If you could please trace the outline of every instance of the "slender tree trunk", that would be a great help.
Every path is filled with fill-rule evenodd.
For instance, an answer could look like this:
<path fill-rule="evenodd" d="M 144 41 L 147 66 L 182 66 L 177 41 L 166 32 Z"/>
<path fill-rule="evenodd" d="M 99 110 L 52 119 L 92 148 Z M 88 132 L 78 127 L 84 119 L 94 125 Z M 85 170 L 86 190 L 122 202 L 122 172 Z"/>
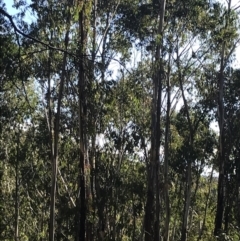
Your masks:
<path fill-rule="evenodd" d="M 96 197 L 95 190 L 95 159 L 96 161 L 95 157 L 96 151 L 95 153 L 96 144 L 95 146 L 96 136 L 96 130 L 97 114 L 94 109 L 90 111 L 91 113 L 89 119 L 89 123 L 91 123 L 92 133 L 90 133 L 91 135 L 91 150 L 89 150 L 90 155 L 89 156 L 89 187 L 89 192 L 87 196 L 88 200 L 88 206 L 92 206 L 92 213 L 91 215 L 95 217 L 96 213 L 96 205 L 93 205 L 94 201 Z M 97 37 L 97 30 L 96 32 L 97 25 L 97 0 L 94 0 L 93 3 L 92 9 L 93 15 L 93 22 L 92 26 L 93 30 L 92 45 L 91 73 L 90 71 L 91 76 L 90 77 L 92 82 L 94 80 L 95 66 L 96 47 L 97 43 L 96 39 Z M 88 228 L 87 235 L 87 240 L 92 241 L 96 235 L 94 231 L 93 223 L 89 221 L 87 224 Z M 95 103 L 91 105 L 94 106 L 97 104 Z"/>
<path fill-rule="evenodd" d="M 44 214 L 45 214 L 44 210 L 44 206 L 42 204 L 41 213 L 41 217 L 40 228 L 40 232 L 43 233 L 44 231 Z M 43 237 L 42 238 L 41 236 L 40 241 L 43 241 Z"/>
<path fill-rule="evenodd" d="M 219 166 L 218 190 L 217 204 L 217 208 L 216 212 L 215 221 L 214 235 L 219 235 L 222 229 L 223 216 L 225 204 L 225 196 L 224 198 L 225 192 L 224 188 L 225 184 L 225 177 L 224 179 L 225 171 L 225 162 L 224 141 L 225 136 L 224 129 L 224 77 L 225 61 L 227 61 L 225 54 L 226 50 L 226 40 L 223 40 L 222 48 L 221 53 L 221 57 L 220 70 L 218 76 L 218 114 L 219 136 L 219 146 L 218 150 Z M 227 28 L 228 27 L 231 8 L 231 0 L 229 0 L 228 3 L 228 10 L 225 28 Z"/>
<path fill-rule="evenodd" d="M 194 206 L 196 202 L 196 196 L 199 186 L 200 179 L 201 177 L 201 172 L 200 170 L 198 174 L 197 174 L 195 187 L 194 190 L 192 197 L 193 203 Z"/>
<path fill-rule="evenodd" d="M 213 174 L 214 169 L 212 166 L 212 170 L 210 176 L 209 182 L 208 193 L 206 199 L 204 211 L 204 215 L 203 220 L 202 227 L 200 227 L 199 235 L 197 241 L 200 241 L 202 237 L 205 226 L 207 213 L 209 201 L 211 193 L 212 184 Z"/>
<path fill-rule="evenodd" d="M 19 238 L 19 196 L 18 192 L 19 188 L 18 183 L 18 174 L 16 174 L 16 180 L 17 184 L 16 182 L 15 198 L 15 233 L 14 237 L 15 241 L 18 241 L 19 240 L 18 236 Z"/>
<path fill-rule="evenodd" d="M 51 189 L 51 193 L 50 214 L 50 224 L 49 241 L 54 241 L 55 229 L 55 212 L 56 192 L 57 177 L 58 169 L 58 151 L 59 129 L 60 121 L 61 109 L 62 101 L 64 86 L 66 72 L 67 54 L 68 53 L 64 52 L 62 67 L 62 72 L 61 76 L 59 89 L 58 93 L 57 112 L 55 116 L 54 127 L 54 141 L 53 148 L 54 148 L 53 153 L 52 174 Z M 65 36 L 65 50 L 67 50 L 69 38 L 69 25 L 66 33 Z M 68 16 L 68 24 L 70 20 L 70 16 Z"/>
<path fill-rule="evenodd" d="M 230 194 L 233 194 L 234 190 L 233 192 L 232 186 L 229 185 L 232 185 L 228 183 L 228 177 L 226 176 L 225 178 L 226 182 L 225 180 L 226 185 L 225 198 L 225 204 L 224 221 L 224 231 L 228 236 L 229 232 L 229 226 L 231 211 L 233 203 L 233 196 Z M 231 179 L 230 182 L 231 184 Z"/>
<path fill-rule="evenodd" d="M 55 129 L 53 121 L 54 120 L 53 115 L 53 106 L 51 94 L 51 70 L 52 59 L 53 53 L 51 49 L 49 49 L 48 64 L 48 88 L 47 93 L 48 113 L 48 117 L 46 113 L 46 118 L 48 123 L 49 135 L 50 148 L 51 162 L 52 168 L 51 179 L 51 183 L 50 204 L 50 213 L 49 234 L 49 241 L 54 241 L 55 229 L 55 210 L 56 180 L 56 163 L 54 150 L 55 140 L 55 132 L 54 134 Z M 50 39 L 49 43 L 50 45 L 53 38 L 52 22 L 51 21 Z M 50 12 L 51 14 L 51 9 Z"/>
<path fill-rule="evenodd" d="M 54 232 L 55 208 L 55 190 L 53 186 L 54 184 L 54 148 L 53 127 L 52 108 L 51 89 L 51 66 L 52 52 L 53 51 L 49 50 L 48 65 L 48 82 L 47 99 L 48 113 L 46 110 L 46 118 L 48 125 L 49 135 L 50 153 L 50 157 L 52 166 L 51 183 L 50 210 L 50 214 L 49 233 L 49 241 L 53 241 L 54 239 Z M 50 39 L 52 39 L 53 33 L 51 30 L 51 35 Z"/>
<path fill-rule="evenodd" d="M 185 198 L 184 207 L 183 218 L 181 236 L 181 241 L 186 241 L 187 239 L 188 218 L 189 214 L 189 210 L 191 202 L 191 198 L 192 178 L 192 161 L 193 144 L 194 132 L 192 123 L 190 117 L 189 109 L 186 97 L 185 96 L 183 85 L 184 77 L 181 72 L 180 63 L 179 50 L 177 47 L 177 59 L 178 73 L 180 88 L 181 89 L 184 106 L 185 111 L 189 130 L 189 154 L 187 157 L 187 165 L 185 187 Z"/>
<path fill-rule="evenodd" d="M 191 199 L 191 162 L 192 161 L 188 160 L 187 167 L 186 179 L 185 194 L 184 212 L 182 228 L 181 237 L 181 241 L 185 241 L 187 240 L 187 236 L 188 218 L 190 205 Z"/>
<path fill-rule="evenodd" d="M 151 170 L 154 168 L 149 167 L 148 174 L 148 185 L 147 196 L 147 200 L 145 210 L 145 218 L 144 222 L 145 228 L 145 241 L 149 241 L 152 240 L 153 236 L 153 232 L 152 230 L 153 226 L 152 221 L 153 223 L 153 215 L 154 209 L 153 211 L 154 195 L 153 187 L 154 185 L 154 178 L 152 172 L 151 174 Z"/>
<path fill-rule="evenodd" d="M 179 208 L 180 206 L 181 200 L 182 186 L 182 182 L 180 181 L 179 185 L 179 189 L 177 197 L 178 197 L 177 200 L 177 204 L 175 208 Z M 177 218 L 174 219 L 173 229 L 171 237 L 171 239 L 169 240 L 174 241 L 176 240 L 176 228 Z"/>
<path fill-rule="evenodd" d="M 169 54 L 168 68 L 167 79 L 167 110 L 166 115 L 165 134 L 164 154 L 164 188 L 165 208 L 166 216 L 165 220 L 164 237 L 164 241 L 169 241 L 169 233 L 170 215 L 170 211 L 169 192 L 169 181 L 168 177 L 169 161 L 169 140 L 170 120 L 171 100 L 171 93 L 170 74 L 170 66 L 171 54 Z"/>
<path fill-rule="evenodd" d="M 222 226 L 224 207 L 224 181 L 225 165 L 224 144 L 224 96 L 224 66 L 225 46 L 225 42 L 222 47 L 221 60 L 221 64 L 220 71 L 218 77 L 219 92 L 218 95 L 218 113 L 219 135 L 219 149 L 218 153 L 219 163 L 219 170 L 218 187 L 217 208 L 215 219 L 215 224 L 214 235 L 218 235 L 221 231 L 222 230 Z"/>
<path fill-rule="evenodd" d="M 85 87 L 84 78 L 84 64 L 82 58 L 83 54 L 81 50 L 80 54 L 79 75 L 79 126 L 80 148 L 80 181 L 79 185 L 80 189 L 80 199 L 78 203 L 80 208 L 79 225 L 80 225 L 79 230 L 77 237 L 77 241 L 84 241 L 85 239 L 85 232 L 86 210 L 86 194 L 85 175 L 85 144 L 84 140 L 85 134 L 83 133 L 84 129 L 84 123 L 83 123 L 85 119 L 84 115 L 85 115 L 84 105 L 85 101 L 84 91 Z M 81 37 L 82 35 L 83 29 L 82 24 L 84 23 L 81 23 Z M 82 12 L 81 14 L 80 21 L 82 21 Z"/>
<path fill-rule="evenodd" d="M 159 241 L 160 239 L 160 189 L 159 191 L 160 187 L 159 182 L 160 182 L 159 177 L 159 159 L 158 162 L 156 164 L 156 175 L 155 173 L 156 181 L 155 185 L 156 191 L 156 213 L 155 223 L 154 232 L 154 239 L 155 241 Z M 155 156 L 158 156 L 159 158 L 159 154 Z M 159 124 L 160 126 L 160 123 Z"/>
<path fill-rule="evenodd" d="M 136 230 L 136 215 L 134 203 L 134 194 L 132 194 L 132 203 L 133 217 L 133 224 L 132 239 L 134 241 L 135 240 Z"/>
<path fill-rule="evenodd" d="M 16 174 L 15 175 L 15 225 L 14 240 L 17 241 L 19 240 L 19 140 L 19 134 L 18 134 L 17 151 L 16 163 L 15 170 Z"/>
<path fill-rule="evenodd" d="M 88 155 L 87 127 L 87 122 L 88 118 L 87 113 L 86 81 L 85 64 L 85 56 L 87 45 L 87 38 L 89 22 L 88 15 L 87 17 L 86 12 L 90 9 L 85 9 L 89 7 L 90 1 L 86 0 L 83 4 L 82 10 L 79 14 L 79 77 L 78 85 L 79 103 L 79 135 L 80 141 L 79 145 L 80 153 L 79 165 L 80 169 L 79 185 L 80 195 L 77 208 L 80 208 L 80 213 L 78 212 L 79 228 L 77 226 L 77 235 L 76 240 L 79 241 L 89 240 L 90 236 L 89 230 L 87 226 L 89 227 L 90 223 L 87 223 L 87 216 L 91 202 L 90 173 L 91 172 L 90 167 Z"/>
<path fill-rule="evenodd" d="M 160 237 L 159 235 L 160 225 L 160 210 L 159 187 L 159 158 L 160 136 L 160 117 L 161 99 L 163 70 L 161 61 L 161 57 L 162 39 L 157 45 L 156 49 L 155 62 L 155 66 L 153 80 L 153 91 L 152 112 L 151 135 L 151 144 L 150 161 L 147 172 L 148 172 L 148 177 L 147 198 L 145 210 L 145 219 L 144 223 L 145 227 L 145 241 L 156 240 L 154 241 L 159 241 Z M 159 14 L 160 20 L 157 34 L 163 36 L 163 30 L 165 10 L 165 0 L 161 0 Z M 155 205 L 153 204 L 155 200 Z"/>
<path fill-rule="evenodd" d="M 235 204 L 236 202 L 235 206 L 234 211 L 237 225 L 240 226 L 240 207 L 239 209 L 240 205 L 240 159 L 238 158 L 236 158 L 236 189 L 235 194 L 236 192 L 235 197 L 236 195 Z"/>

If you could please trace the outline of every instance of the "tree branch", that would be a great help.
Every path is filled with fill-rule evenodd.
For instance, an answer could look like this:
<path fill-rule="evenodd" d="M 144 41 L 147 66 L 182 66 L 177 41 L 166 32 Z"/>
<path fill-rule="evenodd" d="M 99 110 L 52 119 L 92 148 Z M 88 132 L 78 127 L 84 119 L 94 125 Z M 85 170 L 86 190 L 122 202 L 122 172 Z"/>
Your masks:
<path fill-rule="evenodd" d="M 33 40 L 33 41 L 42 45 L 52 50 L 59 51 L 63 53 L 65 53 L 78 59 L 80 59 L 84 57 L 88 57 L 91 55 L 86 55 L 78 56 L 64 49 L 55 47 L 55 46 L 50 45 L 30 35 L 25 33 L 18 28 L 14 22 L 12 16 L 6 12 L 3 8 L 0 7 L 0 14 L 1 14 L 8 18 L 10 22 L 14 29 L 14 31 L 29 39 Z M 129 73 L 130 73 L 121 61 L 118 60 L 114 58 L 110 59 L 117 62 L 122 66 L 123 66 L 125 70 Z M 95 56 L 98 57 L 102 57 L 100 56 Z"/>
<path fill-rule="evenodd" d="M 55 47 L 44 42 L 38 39 L 33 37 L 30 35 L 25 33 L 18 28 L 14 22 L 12 16 L 6 12 L 3 8 L 0 8 L 0 14 L 2 14 L 9 19 L 10 22 L 14 29 L 14 31 L 15 31 L 25 37 L 34 41 L 43 45 L 44 46 L 48 47 L 50 49 L 66 53 L 70 55 L 75 56 L 75 55 L 63 49 Z"/>

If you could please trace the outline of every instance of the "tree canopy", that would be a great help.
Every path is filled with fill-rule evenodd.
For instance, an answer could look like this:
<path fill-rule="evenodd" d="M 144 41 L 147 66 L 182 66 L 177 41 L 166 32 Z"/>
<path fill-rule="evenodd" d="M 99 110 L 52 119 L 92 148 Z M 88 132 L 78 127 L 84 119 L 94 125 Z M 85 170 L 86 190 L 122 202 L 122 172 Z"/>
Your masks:
<path fill-rule="evenodd" d="M 33 240 L 92 241 L 96 240 L 195 241 L 240 240 L 240 153 L 239 149 L 240 85 L 240 69 L 237 61 L 240 38 L 239 5 L 232 1 L 204 0 L 144 0 L 88 0 L 64 1 L 50 0 L 14 1 L 13 6 L 17 13 L 12 15 L 4 0 L 0 1 L 0 240 Z"/>

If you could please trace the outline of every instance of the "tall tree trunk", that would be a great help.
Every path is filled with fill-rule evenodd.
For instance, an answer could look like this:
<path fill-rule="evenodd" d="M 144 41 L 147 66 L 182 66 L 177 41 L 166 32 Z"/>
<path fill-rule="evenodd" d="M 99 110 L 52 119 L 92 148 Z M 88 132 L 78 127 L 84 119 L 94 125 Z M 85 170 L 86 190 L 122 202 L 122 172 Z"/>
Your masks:
<path fill-rule="evenodd" d="M 224 172 L 225 166 L 224 149 L 224 106 L 223 99 L 224 73 L 223 64 L 225 52 L 225 42 L 222 47 L 222 51 L 221 64 L 220 72 L 218 76 L 219 91 L 218 92 L 218 114 L 219 136 L 219 151 L 218 149 L 219 167 L 218 187 L 217 208 L 215 220 L 215 224 L 214 235 L 218 235 L 222 228 L 222 224 L 224 208 Z"/>
<path fill-rule="evenodd" d="M 57 112 L 55 116 L 54 127 L 54 136 L 53 147 L 52 168 L 52 172 L 51 189 L 51 193 L 50 214 L 50 222 L 49 237 L 49 241 L 54 241 L 55 229 L 55 213 L 56 191 L 57 178 L 58 166 L 58 151 L 59 129 L 60 121 L 61 109 L 62 101 L 66 71 L 67 57 L 67 52 L 65 51 L 63 55 L 62 70 L 59 89 L 58 94 L 57 108 Z M 65 50 L 67 50 L 69 38 L 69 26 L 70 16 L 66 17 L 68 18 L 67 23 L 68 23 L 67 30 L 65 36 Z"/>
<path fill-rule="evenodd" d="M 156 240 L 154 241 L 159 241 L 160 217 L 160 210 L 159 187 L 159 158 L 160 136 L 160 119 L 161 99 L 163 70 L 161 61 L 161 57 L 162 39 L 157 44 L 155 58 L 155 66 L 153 78 L 153 99 L 152 104 L 151 137 L 151 143 L 150 162 L 148 168 L 148 177 L 147 198 L 145 210 L 145 219 L 144 223 L 145 227 L 145 241 Z M 159 14 L 160 20 L 157 34 L 163 36 L 163 30 L 165 10 L 165 0 L 161 0 Z M 156 201 L 154 206 L 154 200 Z"/>
<path fill-rule="evenodd" d="M 151 172 L 154 168 L 154 165 L 152 168 L 150 164 L 148 168 L 148 185 L 147 196 L 147 200 L 145 210 L 145 218 L 144 222 L 145 230 L 145 241 L 149 241 L 153 239 L 153 229 L 152 231 L 153 225 L 153 220 L 154 214 L 153 216 L 154 209 L 153 211 L 154 196 L 154 192 L 153 188 L 154 184 L 154 180 L 153 173 Z"/>
<path fill-rule="evenodd" d="M 90 224 L 87 225 L 87 215 L 89 210 L 89 206 L 91 202 L 90 177 L 90 168 L 88 154 L 87 129 L 87 113 L 86 80 L 85 63 L 86 65 L 85 56 L 87 45 L 87 40 L 89 21 L 88 17 L 86 13 L 89 9 L 85 9 L 90 7 L 90 0 L 85 0 L 83 6 L 79 14 L 79 70 L 78 90 L 79 98 L 79 135 L 80 141 L 79 145 L 80 155 L 79 163 L 80 171 L 79 184 L 80 196 L 78 202 L 77 208 L 80 208 L 80 212 L 77 212 L 78 218 L 77 216 L 79 227 L 77 227 L 77 235 L 76 240 L 79 241 L 89 240 L 90 234 L 87 228 Z"/>
<path fill-rule="evenodd" d="M 225 166 L 224 149 L 224 102 L 223 98 L 224 84 L 224 72 L 223 74 L 224 69 L 223 64 L 224 66 L 225 46 L 225 42 L 222 47 L 221 62 L 220 72 L 218 78 L 219 89 L 218 100 L 218 113 L 219 135 L 219 151 L 218 155 L 219 161 L 219 172 L 218 187 L 217 208 L 215 220 L 215 226 L 214 235 L 218 235 L 222 228 L 222 224 L 224 208 L 224 172 Z"/>
<path fill-rule="evenodd" d="M 136 214 L 134 202 L 135 200 L 134 201 L 135 197 L 134 199 L 134 194 L 132 194 L 132 203 L 133 217 L 133 227 L 132 236 L 132 240 L 135 240 L 136 232 Z"/>
<path fill-rule="evenodd" d="M 218 235 L 221 232 L 222 226 L 224 207 L 224 179 L 225 165 L 224 144 L 224 91 L 224 68 L 225 46 L 225 42 L 224 42 L 222 47 L 221 58 L 221 62 L 220 71 L 218 75 L 218 88 L 219 86 L 218 95 L 218 114 L 219 136 L 219 151 L 218 149 L 219 169 L 218 188 L 217 207 L 215 219 L 215 224 L 214 235 Z"/>
<path fill-rule="evenodd" d="M 17 149 L 16 157 L 15 174 L 15 225 L 14 240 L 17 241 L 19 240 L 19 200 L 20 202 L 19 197 L 19 145 L 20 141 L 19 134 L 18 132 Z"/>
<path fill-rule="evenodd" d="M 89 172 L 90 178 L 89 176 L 90 181 L 89 186 L 89 206 L 92 205 L 92 213 L 91 215 L 95 217 L 96 213 L 96 205 L 93 205 L 94 201 L 96 197 L 95 189 L 96 173 L 95 163 L 96 159 L 95 160 L 96 153 L 95 148 L 96 150 L 96 132 L 97 114 L 94 108 L 90 111 L 91 113 L 89 119 L 89 123 L 91 123 L 91 126 L 92 132 L 88 134 L 92 135 L 91 136 L 91 148 L 89 151 L 89 168 L 90 168 Z M 97 30 L 96 32 L 97 24 L 97 0 L 94 0 L 93 3 L 92 9 L 93 17 L 93 22 L 92 26 L 93 30 L 92 45 L 92 51 L 91 68 L 90 77 L 92 82 L 94 80 L 95 66 L 96 50 L 97 40 L 96 42 L 97 34 Z M 92 241 L 96 235 L 95 231 L 94 233 L 93 223 L 88 222 L 87 240 L 88 240 Z M 95 101 L 92 105 L 93 107 L 97 105 Z"/>
<path fill-rule="evenodd" d="M 48 87 L 46 96 L 47 100 L 46 120 L 48 125 L 49 136 L 50 154 L 51 163 L 52 167 L 51 182 L 50 210 L 50 214 L 49 233 L 49 241 L 53 241 L 54 239 L 54 235 L 55 205 L 55 191 L 53 187 L 54 181 L 54 151 L 53 124 L 52 102 L 51 93 L 51 68 L 52 50 L 49 49 L 48 64 Z M 53 31 L 51 31 L 50 34 L 50 42 L 52 39 L 53 35 Z"/>
<path fill-rule="evenodd" d="M 180 65 L 179 49 L 177 49 L 177 57 L 178 75 L 179 79 L 180 87 L 182 94 L 183 101 L 186 114 L 189 132 L 189 154 L 187 158 L 187 168 L 186 172 L 185 191 L 185 196 L 184 209 L 182 226 L 181 237 L 181 241 L 186 241 L 187 239 L 188 218 L 190 205 L 191 201 L 192 175 L 192 161 L 193 144 L 194 132 L 192 123 L 190 117 L 189 109 L 186 97 L 185 96 L 183 85 L 183 81 L 184 77 L 181 72 Z"/>
<path fill-rule="evenodd" d="M 182 181 L 180 181 L 179 184 L 179 189 L 177 197 L 177 206 L 176 204 L 175 208 L 179 208 L 180 206 L 181 201 L 182 185 Z M 176 230 L 177 222 L 177 218 L 175 218 L 173 225 L 171 239 L 169 240 L 174 241 L 176 240 Z M 177 188 L 177 185 L 176 186 Z"/>
<path fill-rule="evenodd" d="M 235 198 L 236 196 L 235 200 L 235 204 L 236 202 L 234 209 L 235 216 L 237 225 L 240 226 L 240 207 L 239 209 L 240 205 L 240 159 L 238 158 L 236 158 L 236 183 Z"/>
<path fill-rule="evenodd" d="M 206 222 L 207 211 L 210 197 L 211 193 L 212 183 L 213 175 L 214 167 L 212 167 L 212 170 L 210 175 L 209 184 L 208 191 L 205 204 L 204 213 L 203 222 L 201 228 L 200 226 L 199 235 L 197 241 L 200 241 L 202 237 Z"/>
<path fill-rule="evenodd" d="M 218 114 L 219 136 L 219 146 L 218 150 L 219 166 L 218 191 L 217 204 L 217 208 L 216 212 L 215 221 L 214 235 L 219 235 L 222 229 L 223 216 L 225 205 L 225 196 L 225 186 L 225 176 L 224 178 L 225 172 L 225 163 L 224 140 L 225 136 L 224 125 L 224 74 L 225 64 L 228 60 L 230 56 L 229 54 L 227 58 L 226 57 L 226 41 L 224 38 L 222 46 L 221 55 L 220 70 L 217 77 L 218 77 Z M 228 10 L 227 14 L 225 28 L 228 29 L 231 7 L 231 0 L 229 0 L 228 3 Z M 230 52 L 231 54 L 232 50 L 237 46 L 233 46 L 233 48 Z"/>
<path fill-rule="evenodd" d="M 226 175 L 225 178 L 226 187 L 225 188 L 225 204 L 224 221 L 224 233 L 226 233 L 226 235 L 229 235 L 229 228 L 231 213 L 231 211 L 233 203 L 233 197 L 232 195 L 234 191 L 233 192 L 232 180 L 230 180 L 228 179 L 228 175 Z"/>
<path fill-rule="evenodd" d="M 187 240 L 187 236 L 188 220 L 189 211 L 191 199 L 191 164 L 191 160 L 188 160 L 187 163 L 186 183 L 185 188 L 185 196 L 184 211 L 182 227 L 181 236 L 181 241 L 185 241 Z"/>
<path fill-rule="evenodd" d="M 171 100 L 171 91 L 170 74 L 170 70 L 171 54 L 169 54 L 168 68 L 167 79 L 167 110 L 166 115 L 165 134 L 164 154 L 164 188 L 165 208 L 165 213 L 166 211 L 164 234 L 164 241 L 169 241 L 169 233 L 170 215 L 170 211 L 169 192 L 169 181 L 168 177 L 169 161 L 169 140 L 170 120 Z"/>

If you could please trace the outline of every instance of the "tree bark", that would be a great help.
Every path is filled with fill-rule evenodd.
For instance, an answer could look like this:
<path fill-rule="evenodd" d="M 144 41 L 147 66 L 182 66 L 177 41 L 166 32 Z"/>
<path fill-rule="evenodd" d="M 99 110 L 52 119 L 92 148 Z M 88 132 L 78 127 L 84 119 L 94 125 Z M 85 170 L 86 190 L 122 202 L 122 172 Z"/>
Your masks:
<path fill-rule="evenodd" d="M 19 240 L 19 200 L 20 202 L 19 197 L 19 145 L 20 141 L 19 134 L 18 132 L 17 149 L 16 157 L 15 174 L 15 225 L 14 240 L 17 241 Z"/>
<path fill-rule="evenodd" d="M 191 201 L 192 175 L 192 161 L 193 144 L 194 132 L 192 123 L 190 117 L 189 109 L 187 101 L 185 95 L 183 85 L 183 77 L 180 68 L 180 64 L 179 49 L 177 49 L 177 57 L 178 75 L 179 79 L 180 87 L 182 94 L 183 101 L 186 114 L 189 131 L 189 145 L 190 149 L 189 150 L 189 154 L 187 157 L 187 167 L 186 173 L 185 198 L 184 209 L 182 226 L 181 237 L 181 241 L 185 241 L 187 240 L 187 236 L 188 218 L 190 205 Z"/>
<path fill-rule="evenodd" d="M 187 236 L 188 218 L 190 205 L 191 199 L 191 162 L 192 161 L 188 160 L 187 165 L 186 182 L 185 191 L 185 195 L 184 212 L 182 227 L 181 236 L 181 241 L 185 241 L 187 240 Z"/>
<path fill-rule="evenodd" d="M 180 207 L 181 199 L 182 185 L 182 181 L 180 181 L 179 184 L 179 189 L 177 197 L 178 197 L 177 202 L 177 206 L 176 204 L 175 209 Z M 171 241 L 175 241 L 176 239 L 176 231 L 177 227 L 176 229 L 177 223 L 176 225 L 177 221 L 177 218 L 175 218 L 172 230 L 171 240 L 170 238 Z M 176 186 L 177 188 L 177 185 Z"/>
<path fill-rule="evenodd" d="M 205 226 L 207 213 L 208 206 L 211 193 L 212 183 L 213 175 L 214 167 L 212 167 L 212 170 L 210 176 L 209 182 L 209 186 L 207 195 L 205 204 L 204 213 L 203 221 L 202 226 L 200 229 L 199 234 L 197 241 L 200 241 L 202 237 Z"/>
<path fill-rule="evenodd" d="M 216 212 L 215 221 L 214 235 L 219 235 L 221 232 L 222 228 L 223 216 L 225 205 L 225 158 L 224 143 L 225 135 L 224 126 L 225 122 L 224 117 L 224 70 L 226 66 L 226 62 L 227 62 L 230 56 L 229 54 L 226 58 L 226 40 L 223 40 L 221 55 L 220 70 L 217 77 L 218 77 L 218 114 L 219 136 L 219 146 L 218 150 L 219 166 L 218 190 L 217 204 L 217 208 Z M 231 8 L 231 0 L 229 0 L 228 3 L 228 10 L 226 20 L 225 28 L 227 28 L 229 24 L 229 20 Z M 230 53 L 234 50 L 236 46 L 234 45 Z"/>
<path fill-rule="evenodd" d="M 61 109 L 62 101 L 64 86 L 66 71 L 67 56 L 67 52 L 64 52 L 63 59 L 62 68 L 62 72 L 61 76 L 59 89 L 58 96 L 57 108 L 57 112 L 55 116 L 54 127 L 53 155 L 52 162 L 52 174 L 51 189 L 51 193 L 50 214 L 50 222 L 49 237 L 49 241 L 54 241 L 55 229 L 55 212 L 56 192 L 57 177 L 58 167 L 58 150 L 59 148 L 58 144 L 59 138 L 59 129 L 60 121 Z M 69 38 L 69 26 L 67 26 L 67 30 L 65 36 L 65 50 L 67 50 Z M 68 24 L 70 20 L 70 16 L 68 16 Z"/>
<path fill-rule="evenodd" d="M 153 77 L 153 98 L 152 102 L 151 139 L 150 164 L 149 162 L 147 173 L 148 173 L 147 199 L 145 209 L 145 218 L 144 222 L 145 228 L 145 241 L 156 240 L 154 241 L 159 241 L 160 217 L 159 218 L 160 212 L 159 185 L 159 158 L 160 136 L 160 125 L 161 99 L 163 70 L 161 60 L 161 52 L 162 44 L 163 30 L 165 10 L 165 0 L 161 0 L 160 8 L 159 13 L 160 20 L 157 34 L 161 36 L 161 40 L 157 44 L 155 56 L 155 67 Z M 155 205 L 153 204 L 155 200 Z"/>
<path fill-rule="evenodd" d="M 165 134 L 164 154 L 164 188 L 165 208 L 165 213 L 166 211 L 164 234 L 164 241 L 169 241 L 169 233 L 170 215 L 170 211 L 169 192 L 169 181 L 168 177 L 169 161 L 169 138 L 170 124 L 170 120 L 171 100 L 171 91 L 170 74 L 170 70 L 171 54 L 169 54 L 168 68 L 167 79 L 167 110 L 166 115 Z"/>
<path fill-rule="evenodd" d="M 224 42 L 222 47 L 221 58 L 221 62 L 220 71 L 218 77 L 218 84 L 219 88 L 218 93 L 218 114 L 219 136 L 219 148 L 218 152 L 219 164 L 219 170 L 218 187 L 217 208 L 215 219 L 215 224 L 214 235 L 219 235 L 222 229 L 222 225 L 224 208 L 224 179 L 225 165 L 224 144 L 224 96 L 224 68 L 225 46 L 225 42 Z"/>
<path fill-rule="evenodd" d="M 79 166 L 80 170 L 79 181 L 79 187 L 80 195 L 78 199 L 78 203 L 77 208 L 81 210 L 77 212 L 77 235 L 76 240 L 79 241 L 89 240 L 90 236 L 91 236 L 87 227 L 87 221 L 88 207 L 91 202 L 90 177 L 90 168 L 88 154 L 87 128 L 87 112 L 86 81 L 85 64 L 84 57 L 86 52 L 87 42 L 88 29 L 89 23 L 88 17 L 86 14 L 86 7 L 90 7 L 88 6 L 89 0 L 84 1 L 82 9 L 79 13 L 79 62 L 78 66 L 79 70 L 78 89 L 79 101 L 79 151 L 80 149 L 79 158 Z"/>

